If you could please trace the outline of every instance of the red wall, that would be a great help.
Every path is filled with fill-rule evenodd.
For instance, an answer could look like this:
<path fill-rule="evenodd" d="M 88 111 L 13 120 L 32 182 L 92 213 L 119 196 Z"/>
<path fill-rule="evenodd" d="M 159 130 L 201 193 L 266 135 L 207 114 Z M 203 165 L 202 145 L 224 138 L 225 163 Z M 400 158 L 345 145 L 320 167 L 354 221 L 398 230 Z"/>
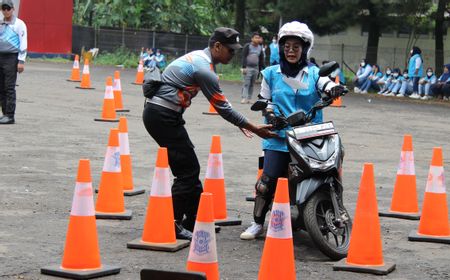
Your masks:
<path fill-rule="evenodd" d="M 19 18 L 23 20 L 27 26 L 28 34 L 28 52 L 47 53 L 57 53 L 64 54 L 71 53 L 72 45 L 72 24 L 73 0 L 21 0 L 20 5 Z"/>

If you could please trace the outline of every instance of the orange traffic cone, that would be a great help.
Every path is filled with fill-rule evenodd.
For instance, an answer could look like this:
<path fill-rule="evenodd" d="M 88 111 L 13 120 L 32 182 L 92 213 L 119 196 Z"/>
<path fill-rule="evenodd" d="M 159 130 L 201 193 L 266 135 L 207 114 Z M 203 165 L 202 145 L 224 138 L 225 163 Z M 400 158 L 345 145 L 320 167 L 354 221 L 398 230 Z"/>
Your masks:
<path fill-rule="evenodd" d="M 124 196 L 131 196 L 141 194 L 146 191 L 141 187 L 136 189 L 133 184 L 132 165 L 129 145 L 128 130 L 127 121 L 126 117 L 120 117 L 119 124 L 119 133 L 120 153 L 121 171 L 122 169 L 123 186 Z"/>
<path fill-rule="evenodd" d="M 380 216 L 389 217 L 401 218 L 413 220 L 419 220 L 420 218 L 417 195 L 413 148 L 411 135 L 404 135 L 404 139 L 401 153 L 400 162 L 397 171 L 397 175 L 393 192 L 390 210 L 378 213 Z"/>
<path fill-rule="evenodd" d="M 132 210 L 125 210 L 122 183 L 122 178 L 120 158 L 119 137 L 119 130 L 116 128 L 111 128 L 110 131 L 109 139 L 99 186 L 97 202 L 96 203 L 96 217 L 99 219 L 123 219 L 128 220 L 132 218 Z"/>
<path fill-rule="evenodd" d="M 73 279 L 86 279 L 120 273 L 120 267 L 105 265 L 101 263 L 94 209 L 92 182 L 90 168 L 90 163 L 88 159 L 81 159 L 79 162 L 78 172 L 67 234 L 63 257 L 61 265 L 55 265 L 42 268 L 40 273 L 44 274 L 70 278 Z"/>
<path fill-rule="evenodd" d="M 209 111 L 207 112 L 202 112 L 203 114 L 210 115 L 218 115 L 218 113 L 212 104 L 210 104 L 209 109 Z"/>
<path fill-rule="evenodd" d="M 148 202 L 147 210 L 142 238 L 136 239 L 127 243 L 127 248 L 175 252 L 189 246 L 189 240 L 176 240 L 176 238 L 170 180 L 170 172 L 168 162 L 167 148 L 160 148 L 158 150 L 156 165 L 153 178 L 150 196 Z"/>
<path fill-rule="evenodd" d="M 296 279 L 295 263 L 292 233 L 290 208 L 288 182 L 286 178 L 279 178 L 278 180 L 266 237 L 258 276 L 258 280 Z"/>
<path fill-rule="evenodd" d="M 339 97 L 338 98 L 334 100 L 330 106 L 333 107 L 345 107 L 342 104 L 342 99 L 343 98 Z M 340 80 L 339 76 L 336 76 L 335 81 L 336 84 L 340 84 Z"/>
<path fill-rule="evenodd" d="M 81 82 L 80 86 L 75 87 L 77 88 L 82 89 L 94 89 L 91 85 L 90 76 L 89 59 L 85 59 L 84 61 L 84 65 L 82 75 Z"/>
<path fill-rule="evenodd" d="M 263 151 L 261 156 L 258 159 L 258 168 L 256 180 L 258 181 L 261 176 L 263 172 L 264 160 L 264 151 Z M 246 197 L 246 201 L 255 201 L 256 191 L 255 189 L 252 196 L 248 196 Z"/>
<path fill-rule="evenodd" d="M 114 74 L 113 89 L 115 105 L 115 111 L 118 112 L 128 112 L 131 110 L 125 109 L 124 110 L 122 96 L 122 92 L 120 76 L 120 71 L 115 71 Z"/>
<path fill-rule="evenodd" d="M 137 72 L 134 84 L 138 85 L 142 85 L 144 80 L 144 72 L 143 61 L 142 58 L 139 62 L 138 69 L 137 67 Z"/>
<path fill-rule="evenodd" d="M 381 275 L 385 275 L 391 272 L 395 269 L 395 264 L 389 264 L 384 262 L 382 248 L 381 232 L 378 214 L 375 185 L 373 163 L 365 163 L 364 165 L 357 202 L 347 258 L 342 260 L 333 266 L 333 270 L 360 272 L 376 274 Z"/>
<path fill-rule="evenodd" d="M 109 75 L 106 80 L 105 94 L 104 96 L 103 105 L 102 116 L 103 117 L 94 119 L 95 121 L 112 122 L 118 122 L 119 120 L 116 115 L 113 91 L 112 84 L 113 84 L 111 75 L 110 77 Z"/>
<path fill-rule="evenodd" d="M 209 192 L 213 194 L 214 216 L 217 225 L 222 226 L 241 225 L 242 221 L 238 219 L 228 217 L 227 213 L 226 202 L 226 197 L 224 177 L 223 166 L 223 162 L 221 149 L 220 136 L 214 135 L 212 137 L 212 141 L 208 162 L 204 184 L 204 192 Z"/>
<path fill-rule="evenodd" d="M 213 208 L 213 194 L 204 192 L 201 194 L 196 221 L 194 228 L 187 264 L 187 270 L 205 273 L 208 280 L 219 280 L 219 271 L 217 253 Z"/>
<path fill-rule="evenodd" d="M 76 55 L 75 58 L 73 65 L 70 79 L 66 80 L 68 81 L 75 82 L 81 82 L 80 74 L 79 55 Z"/>
<path fill-rule="evenodd" d="M 407 240 L 414 241 L 433 242 L 450 244 L 450 230 L 446 192 L 445 185 L 442 148 L 436 146 L 433 150 L 433 154 L 428 177 L 424 199 L 422 207 L 422 214 L 419 225 L 418 231 L 412 231 Z"/>

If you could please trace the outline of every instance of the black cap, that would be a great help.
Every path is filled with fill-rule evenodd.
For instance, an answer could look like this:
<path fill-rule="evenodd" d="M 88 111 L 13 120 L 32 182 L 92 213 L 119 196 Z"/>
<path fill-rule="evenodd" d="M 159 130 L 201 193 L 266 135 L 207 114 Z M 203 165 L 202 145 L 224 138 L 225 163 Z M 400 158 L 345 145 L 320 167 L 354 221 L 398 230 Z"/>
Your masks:
<path fill-rule="evenodd" d="M 214 32 L 210 38 L 210 42 L 219 42 L 235 50 L 243 48 L 242 47 L 239 43 L 239 33 L 235 30 L 231 28 L 225 27 L 220 27 L 214 30 Z"/>
<path fill-rule="evenodd" d="M 12 0 L 2 0 L 1 2 L 1 6 L 4 6 L 5 5 L 11 8 L 14 8 L 14 4 Z"/>

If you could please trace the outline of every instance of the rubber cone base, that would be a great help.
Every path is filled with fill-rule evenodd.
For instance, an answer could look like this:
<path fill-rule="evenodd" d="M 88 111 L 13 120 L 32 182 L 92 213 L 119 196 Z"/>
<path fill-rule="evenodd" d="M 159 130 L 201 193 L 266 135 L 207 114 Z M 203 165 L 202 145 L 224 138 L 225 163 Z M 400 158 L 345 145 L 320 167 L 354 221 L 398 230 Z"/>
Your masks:
<path fill-rule="evenodd" d="M 81 89 L 85 89 L 92 90 L 96 88 L 90 87 L 89 88 L 77 86 L 76 88 Z"/>
<path fill-rule="evenodd" d="M 333 270 L 336 271 L 347 271 L 363 273 L 367 273 L 379 275 L 386 275 L 393 271 L 395 269 L 396 265 L 397 264 L 391 263 L 386 263 L 382 266 L 359 265 L 346 264 L 346 258 L 345 258 L 333 265 Z"/>
<path fill-rule="evenodd" d="M 119 122 L 119 119 L 103 119 L 97 118 L 95 119 L 94 120 L 94 121 L 107 122 Z"/>
<path fill-rule="evenodd" d="M 380 217 L 388 217 L 404 219 L 411 220 L 420 220 L 420 214 L 416 214 L 412 213 L 411 214 L 398 212 L 388 211 L 380 211 L 379 214 Z"/>
<path fill-rule="evenodd" d="M 133 196 L 145 193 L 145 189 L 142 187 L 135 187 L 131 190 L 124 190 L 123 192 L 125 196 Z"/>
<path fill-rule="evenodd" d="M 148 269 L 142 269 L 140 273 L 141 279 L 173 279 L 194 280 L 207 280 L 206 276 L 204 273 L 194 272 L 181 272 L 167 271 Z"/>
<path fill-rule="evenodd" d="M 216 112 L 202 112 L 202 114 L 209 115 L 220 115 Z"/>
<path fill-rule="evenodd" d="M 75 80 L 67 79 L 66 81 L 72 82 L 76 82 L 80 83 L 82 81 L 80 80 Z"/>
<path fill-rule="evenodd" d="M 157 251 L 175 252 L 187 247 L 189 247 L 191 241 L 187 240 L 182 240 L 178 239 L 177 238 L 176 243 L 171 244 L 163 243 L 157 243 L 143 242 L 141 238 L 139 238 L 134 240 L 127 243 L 127 248 L 134 249 L 152 250 Z"/>
<path fill-rule="evenodd" d="M 125 220 L 131 220 L 132 218 L 132 210 L 125 210 L 125 212 L 123 213 L 113 213 L 97 212 L 96 210 L 95 217 L 98 219 L 106 219 Z"/>
<path fill-rule="evenodd" d="M 116 112 L 130 112 L 130 110 L 128 109 L 115 109 Z"/>
<path fill-rule="evenodd" d="M 255 201 L 255 197 L 253 196 L 247 196 L 246 199 L 246 201 L 251 201 L 249 202 Z"/>
<path fill-rule="evenodd" d="M 47 267 L 41 268 L 41 273 L 47 275 L 69 278 L 74 279 L 88 279 L 111 275 L 120 273 L 121 268 L 116 266 L 102 265 L 100 269 L 86 270 L 72 270 L 62 269 L 60 265 L 53 265 Z"/>
<path fill-rule="evenodd" d="M 434 236 L 418 234 L 419 233 L 415 230 L 414 230 L 412 231 L 411 231 L 408 237 L 408 240 L 411 241 L 426 242 L 439 243 L 450 244 L 450 236 Z"/>
<path fill-rule="evenodd" d="M 219 220 L 215 220 L 215 225 L 222 226 L 232 226 L 241 225 L 243 221 L 237 218 L 228 217 L 227 219 Z"/>

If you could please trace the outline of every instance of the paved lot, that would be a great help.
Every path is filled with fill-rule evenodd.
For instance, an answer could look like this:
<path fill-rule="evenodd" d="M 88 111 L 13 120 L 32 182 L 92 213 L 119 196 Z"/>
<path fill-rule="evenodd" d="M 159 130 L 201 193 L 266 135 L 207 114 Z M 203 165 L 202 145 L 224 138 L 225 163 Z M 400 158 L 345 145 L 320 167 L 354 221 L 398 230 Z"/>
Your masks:
<path fill-rule="evenodd" d="M 40 267 L 61 262 L 65 237 L 75 182 L 78 159 L 90 158 L 94 186 L 98 186 L 110 127 L 117 124 L 94 122 L 93 119 L 100 116 L 106 75 L 113 75 L 114 67 L 91 67 L 92 82 L 96 90 L 86 91 L 75 89 L 76 84 L 65 81 L 70 75 L 71 65 L 31 62 L 18 80 L 18 102 L 15 126 L 0 126 L 0 279 L 54 279 L 40 274 Z M 334 121 L 341 135 L 346 151 L 344 166 L 345 204 L 352 215 L 354 211 L 363 162 L 374 162 L 379 210 L 389 206 L 404 133 L 411 133 L 413 137 L 419 202 L 421 206 L 433 146 L 442 146 L 446 171 L 446 185 L 450 187 L 450 103 L 436 102 L 420 102 L 383 97 L 349 94 L 344 100 L 345 108 L 328 108 L 325 112 L 325 119 Z M 207 116 L 200 113 L 209 109 L 206 99 L 199 94 L 185 115 L 188 130 L 195 145 L 204 175 L 212 134 L 221 135 L 229 215 L 242 217 L 243 226 L 222 228 L 222 232 L 216 236 L 221 279 L 256 279 L 263 246 L 264 238 L 249 243 L 239 240 L 239 234 L 252 220 L 252 204 L 245 201 L 245 196 L 251 193 L 257 170 L 257 158 L 260 153 L 260 139 L 246 139 L 240 131 L 217 116 Z M 122 267 L 121 273 L 109 279 L 138 279 L 141 268 L 161 268 L 173 270 L 184 270 L 188 253 L 187 249 L 174 253 L 166 253 L 126 249 L 126 243 L 141 235 L 148 195 L 125 197 L 126 208 L 133 210 L 133 219 L 129 221 L 97 221 L 102 260 L 103 264 L 114 264 Z M 395 262 L 398 268 L 390 275 L 376 279 L 450 279 L 450 245 L 426 243 L 413 243 L 406 241 L 409 231 L 417 228 L 419 222 L 381 218 L 384 258 Z M 132 111 L 127 114 L 135 185 L 142 186 L 149 190 L 155 162 L 156 144 L 145 131 L 141 118 L 143 99 L 140 87 L 131 84 L 135 74 L 134 70 L 124 70 L 122 76 L 124 105 Z M 332 263 L 314 247 L 306 233 L 295 233 L 295 254 L 298 279 L 375 279 L 375 276 L 332 271 Z M 259 113 L 249 111 L 249 105 L 240 104 L 240 83 L 224 83 L 222 88 L 234 106 L 254 121 L 260 121 Z"/>

